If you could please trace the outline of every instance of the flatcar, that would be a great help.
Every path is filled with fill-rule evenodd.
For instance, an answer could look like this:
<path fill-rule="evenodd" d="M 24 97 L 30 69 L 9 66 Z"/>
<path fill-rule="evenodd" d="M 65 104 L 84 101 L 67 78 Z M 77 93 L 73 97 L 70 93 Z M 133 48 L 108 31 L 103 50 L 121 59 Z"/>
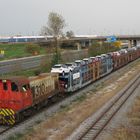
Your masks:
<path fill-rule="evenodd" d="M 138 46 L 125 50 L 121 50 L 116 52 L 112 52 L 107 54 L 103 54 L 99 56 L 94 57 L 86 58 L 82 60 L 77 60 L 75 61 L 76 65 L 72 70 L 66 73 L 46 73 L 33 77 L 24 77 L 20 76 L 18 77 L 14 77 L 0 78 L 0 123 L 3 124 L 7 124 L 12 125 L 16 123 L 16 122 L 20 122 L 23 118 L 32 114 L 32 112 L 39 110 L 42 107 L 47 105 L 48 100 L 56 95 L 61 94 L 68 94 L 69 92 L 73 92 L 84 87 L 89 84 L 110 73 L 115 70 L 116 70 L 134 60 L 140 57 L 140 46 Z"/>

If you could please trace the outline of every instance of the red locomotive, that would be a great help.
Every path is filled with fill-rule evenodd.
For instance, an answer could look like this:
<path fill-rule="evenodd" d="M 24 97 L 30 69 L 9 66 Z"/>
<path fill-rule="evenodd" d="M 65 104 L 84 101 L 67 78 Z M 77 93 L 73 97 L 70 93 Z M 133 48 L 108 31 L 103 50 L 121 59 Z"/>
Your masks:
<path fill-rule="evenodd" d="M 26 116 L 31 114 L 32 111 L 40 108 L 42 106 L 47 104 L 48 98 L 49 98 L 55 94 L 57 94 L 59 89 L 58 80 L 58 74 L 54 74 L 48 73 L 50 74 L 45 73 L 47 74 L 42 74 L 38 76 L 28 78 L 19 76 L 17 77 L 12 77 L 1 79 L 0 80 L 0 117 L 1 123 L 5 124 L 9 124 L 12 125 L 16 122 L 18 122 L 22 120 L 22 118 Z"/>

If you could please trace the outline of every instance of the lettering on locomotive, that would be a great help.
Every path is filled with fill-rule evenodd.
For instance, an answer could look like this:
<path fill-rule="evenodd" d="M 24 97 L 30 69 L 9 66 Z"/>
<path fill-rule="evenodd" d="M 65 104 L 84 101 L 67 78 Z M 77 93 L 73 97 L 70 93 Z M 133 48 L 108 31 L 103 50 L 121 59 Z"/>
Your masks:
<path fill-rule="evenodd" d="M 49 93 L 53 90 L 55 89 L 55 85 L 54 80 L 50 77 L 52 76 L 48 76 L 46 77 L 41 79 L 37 79 L 30 82 L 30 86 L 33 94 L 33 99 L 35 99 L 45 95 Z"/>

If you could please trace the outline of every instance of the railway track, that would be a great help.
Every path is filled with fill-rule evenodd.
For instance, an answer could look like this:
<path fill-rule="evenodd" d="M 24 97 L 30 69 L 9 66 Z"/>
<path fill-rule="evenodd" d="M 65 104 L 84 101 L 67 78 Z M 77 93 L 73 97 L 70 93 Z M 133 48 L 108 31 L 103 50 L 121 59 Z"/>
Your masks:
<path fill-rule="evenodd" d="M 69 102 L 73 101 L 75 98 L 79 97 L 79 96 L 91 91 L 91 93 L 93 89 L 94 89 L 92 85 L 89 85 L 91 86 L 84 88 L 86 89 L 81 89 L 80 91 L 76 91 L 78 92 L 68 96 L 71 98 L 69 99 L 70 101 L 64 101 L 64 98 L 67 98 L 65 97 L 63 97 L 63 101 L 64 103 L 61 103 L 61 100 L 57 102 L 56 101 L 56 106 L 54 103 L 51 103 L 51 104 L 47 106 L 48 113 L 47 114 L 49 115 L 45 115 L 45 120 L 46 118 L 46 116 L 50 116 L 50 114 L 54 114 L 52 113 L 57 112 L 58 109 L 62 107 L 60 106 L 66 105 L 64 104 L 68 104 L 66 103 Z M 45 109 L 44 107 L 42 110 L 35 114 L 35 115 L 31 116 L 20 123 L 14 126 L 2 126 L 1 124 L 0 129 L 0 139 L 2 138 L 3 140 L 3 136 L 1 135 L 5 135 L 7 131 L 9 133 L 9 131 L 15 128 L 15 131 L 18 131 L 16 130 L 17 128 L 15 127 L 19 127 L 25 124 L 24 123 L 27 125 L 28 122 L 32 120 L 33 116 L 34 118 L 35 116 L 36 115 L 40 113 L 43 113 Z M 118 75 L 118 72 L 121 73 L 122 69 L 126 68 L 124 67 L 118 70 L 119 71 L 114 72 L 111 74 L 107 76 L 102 78 L 103 79 L 100 79 L 94 83 L 95 86 L 104 81 L 108 79 L 115 74 Z M 49 107 L 52 105 L 53 104 L 53 107 Z M 130 65 L 129 63 L 127 67 Z M 49 110 L 54 110 L 52 111 Z M 73 97 L 74 95 L 74 99 Z M 37 118 L 36 120 L 38 120 Z M 9 134 L 7 135 L 9 136 Z"/>
<path fill-rule="evenodd" d="M 1 126 L 0 129 L 0 135 L 1 135 L 13 128 L 13 126 Z"/>
<path fill-rule="evenodd" d="M 139 77 L 138 75 L 132 83 L 131 81 L 131 84 L 122 92 L 113 98 L 106 108 L 103 110 L 93 123 L 88 126 L 84 132 L 80 133 L 80 134 L 77 139 L 78 140 L 93 140 L 97 139 L 98 136 L 102 133 L 104 129 L 109 123 L 117 113 L 119 110 L 124 104 L 128 99 L 134 92 L 138 87 L 140 84 L 140 74 Z"/>

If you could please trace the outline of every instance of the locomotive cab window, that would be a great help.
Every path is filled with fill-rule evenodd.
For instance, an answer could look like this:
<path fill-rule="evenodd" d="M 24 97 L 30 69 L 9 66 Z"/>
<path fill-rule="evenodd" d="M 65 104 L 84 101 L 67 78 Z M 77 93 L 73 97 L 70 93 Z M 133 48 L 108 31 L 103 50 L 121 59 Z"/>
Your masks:
<path fill-rule="evenodd" d="M 29 88 L 29 85 L 23 85 L 22 88 L 22 92 L 26 92 Z"/>
<path fill-rule="evenodd" d="M 3 90 L 8 90 L 8 86 L 7 83 L 4 82 L 3 85 Z"/>
<path fill-rule="evenodd" d="M 11 90 L 15 92 L 18 92 L 18 87 L 13 81 L 11 84 Z"/>

